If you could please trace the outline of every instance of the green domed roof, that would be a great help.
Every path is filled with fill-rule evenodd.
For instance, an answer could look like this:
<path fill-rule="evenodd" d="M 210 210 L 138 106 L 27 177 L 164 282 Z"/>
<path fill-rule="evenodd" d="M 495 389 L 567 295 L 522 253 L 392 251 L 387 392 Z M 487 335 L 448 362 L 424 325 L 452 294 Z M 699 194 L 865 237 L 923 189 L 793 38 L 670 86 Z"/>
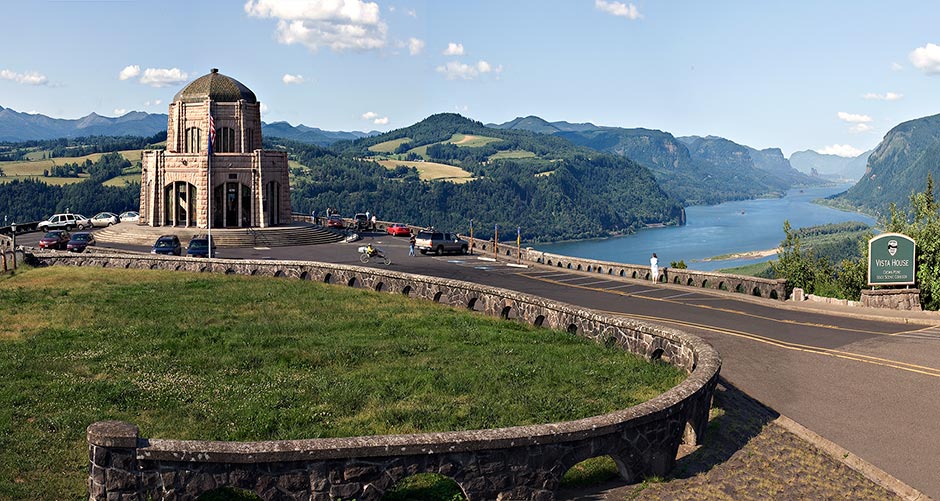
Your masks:
<path fill-rule="evenodd" d="M 243 84 L 232 78 L 218 72 L 218 69 L 213 68 L 210 73 L 198 78 L 190 83 L 175 95 L 174 100 L 188 103 L 203 102 L 208 98 L 216 102 L 236 102 L 242 99 L 250 103 L 257 103 L 256 95 Z"/>

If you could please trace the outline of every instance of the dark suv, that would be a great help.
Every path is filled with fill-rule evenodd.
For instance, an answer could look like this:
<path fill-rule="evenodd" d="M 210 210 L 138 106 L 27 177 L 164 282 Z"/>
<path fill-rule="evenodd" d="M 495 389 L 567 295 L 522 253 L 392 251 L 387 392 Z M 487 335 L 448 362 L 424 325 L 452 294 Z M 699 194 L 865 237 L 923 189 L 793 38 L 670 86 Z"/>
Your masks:
<path fill-rule="evenodd" d="M 182 251 L 180 240 L 176 235 L 163 235 L 158 238 L 151 249 L 151 254 L 173 255 L 180 256 Z"/>
<path fill-rule="evenodd" d="M 356 213 L 354 217 L 354 224 L 356 229 L 361 231 L 369 228 L 370 224 L 369 220 L 364 213 Z"/>
<path fill-rule="evenodd" d="M 466 254 L 469 248 L 469 243 L 465 240 L 460 238 L 457 234 L 441 232 L 434 230 L 421 231 L 417 234 L 415 244 L 417 249 L 423 254 L 430 252 L 440 255 L 445 252 L 459 253 Z"/>
<path fill-rule="evenodd" d="M 194 257 L 216 257 L 216 247 L 213 241 L 210 249 L 210 238 L 206 235 L 194 235 L 190 241 L 187 248 L 187 256 Z"/>

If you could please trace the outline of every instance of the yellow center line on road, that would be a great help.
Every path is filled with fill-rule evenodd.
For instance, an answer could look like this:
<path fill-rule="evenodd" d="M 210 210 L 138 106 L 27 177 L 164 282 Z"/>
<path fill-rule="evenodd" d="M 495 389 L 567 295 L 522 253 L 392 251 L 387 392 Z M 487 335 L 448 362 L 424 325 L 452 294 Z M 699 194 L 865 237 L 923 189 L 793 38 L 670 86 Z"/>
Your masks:
<path fill-rule="evenodd" d="M 640 320 L 663 322 L 694 328 L 746 339 L 790 350 L 817 354 L 880 366 L 940 378 L 940 368 L 935 368 L 867 355 L 778 340 L 747 332 L 710 326 L 691 322 L 680 321 L 645 315 L 641 315 L 599 310 L 608 314 L 617 315 Z"/>
<path fill-rule="evenodd" d="M 625 297 L 630 297 L 652 301 L 662 302 L 732 314 L 779 323 L 834 330 L 883 336 L 894 336 L 919 331 L 904 331 L 896 333 L 888 333 L 858 329 L 847 328 L 835 325 L 780 319 L 774 318 L 733 309 L 673 300 L 666 298 L 656 298 L 639 294 L 659 289 L 645 289 L 634 292 L 626 292 L 604 288 L 584 286 L 522 273 L 517 274 L 524 277 L 548 283 L 598 292 L 619 295 Z M 641 287 L 641 284 L 634 284 Z"/>

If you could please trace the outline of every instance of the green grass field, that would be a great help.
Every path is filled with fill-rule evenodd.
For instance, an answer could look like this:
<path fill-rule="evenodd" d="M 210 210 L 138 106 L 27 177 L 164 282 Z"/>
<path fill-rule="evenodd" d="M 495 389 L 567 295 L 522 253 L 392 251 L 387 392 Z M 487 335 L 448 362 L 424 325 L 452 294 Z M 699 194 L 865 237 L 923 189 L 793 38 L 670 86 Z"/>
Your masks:
<path fill-rule="evenodd" d="M 418 170 L 419 175 L 421 180 L 437 180 L 448 181 L 458 183 L 467 182 L 474 179 L 471 173 L 458 167 L 440 163 L 396 160 L 381 160 L 377 162 L 387 169 L 394 170 L 397 166 L 402 165 L 414 168 Z"/>
<path fill-rule="evenodd" d="M 108 180 L 101 184 L 105 186 L 118 187 L 122 187 L 135 182 L 139 184 L 141 180 L 141 176 L 138 172 L 138 174 L 128 174 L 116 177 Z"/>
<path fill-rule="evenodd" d="M 449 140 L 444 142 L 455 144 L 460 147 L 479 147 L 494 142 L 502 141 L 502 139 L 487 136 L 467 135 L 458 133 L 453 135 Z"/>
<path fill-rule="evenodd" d="M 117 419 L 138 423 L 143 437 L 218 440 L 290 439 L 473 429 L 570 420 L 625 408 L 659 394 L 685 378 L 679 369 L 655 363 L 566 334 L 493 318 L 403 296 L 297 280 L 136 270 L 55 267 L 19 270 L 13 275 L 0 276 L 0 477 L 0 499 L 78 499 L 84 497 L 87 468 L 86 426 L 98 420 Z"/>
<path fill-rule="evenodd" d="M 488 160 L 491 161 L 503 159 L 514 159 L 535 158 L 538 156 L 534 153 L 526 150 L 508 150 L 506 151 L 501 151 L 489 156 Z"/>
<path fill-rule="evenodd" d="M 383 142 L 372 146 L 367 149 L 377 153 L 392 153 L 402 144 L 409 143 L 413 140 L 410 138 L 401 138 L 397 139 Z"/>
<path fill-rule="evenodd" d="M 84 163 L 86 159 L 96 162 L 103 154 L 97 153 L 79 157 L 63 157 L 59 158 L 24 161 L 0 162 L 0 168 L 4 171 L 5 177 L 26 176 L 42 176 L 43 172 L 50 169 L 55 165 L 61 166 L 67 163 Z M 118 152 L 132 163 L 140 162 L 142 154 L 140 150 L 127 150 Z"/>

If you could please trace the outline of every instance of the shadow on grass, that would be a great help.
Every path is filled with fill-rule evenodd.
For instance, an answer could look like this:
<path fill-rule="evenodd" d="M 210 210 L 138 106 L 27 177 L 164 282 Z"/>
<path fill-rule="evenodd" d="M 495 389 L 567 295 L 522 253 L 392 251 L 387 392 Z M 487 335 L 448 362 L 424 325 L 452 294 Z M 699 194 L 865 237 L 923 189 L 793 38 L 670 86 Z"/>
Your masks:
<path fill-rule="evenodd" d="M 588 487 L 566 488 L 559 491 L 556 498 L 560 501 L 597 501 L 609 499 L 631 499 L 651 483 L 668 482 L 675 479 L 686 479 L 709 471 L 713 468 L 727 461 L 750 441 L 761 433 L 764 427 L 780 415 L 776 412 L 750 397 L 723 378 L 719 378 L 719 382 L 715 392 L 709 422 L 702 445 L 688 453 L 685 446 L 681 447 L 679 457 L 674 468 L 667 478 L 648 479 L 638 484 L 628 484 L 619 479 Z"/>

